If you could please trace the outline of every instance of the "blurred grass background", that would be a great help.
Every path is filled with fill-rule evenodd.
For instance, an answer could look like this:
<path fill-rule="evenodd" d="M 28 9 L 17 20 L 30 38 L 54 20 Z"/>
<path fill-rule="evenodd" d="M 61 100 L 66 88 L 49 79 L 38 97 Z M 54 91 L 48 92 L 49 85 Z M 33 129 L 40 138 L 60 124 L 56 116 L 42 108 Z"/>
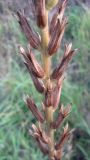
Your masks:
<path fill-rule="evenodd" d="M 47 160 L 47 157 L 43 157 L 36 144 L 33 139 L 29 135 L 28 130 L 33 122 L 35 123 L 36 121 L 25 105 L 23 101 L 23 94 L 31 94 L 34 98 L 38 106 L 42 106 L 41 105 L 42 96 L 37 93 L 34 87 L 29 75 L 26 71 L 26 69 L 18 53 L 18 44 L 23 44 L 21 45 L 26 46 L 27 44 L 26 40 L 21 31 L 15 17 L 13 17 L 9 8 L 12 7 L 14 11 L 14 9 L 20 9 L 24 7 L 28 7 L 26 2 L 22 0 L 21 2 L 10 0 L 5 1 L 1 0 L 0 3 L 0 160 L 38 160 L 36 159 L 43 160 L 41 159 Z M 64 44 L 72 41 L 74 48 L 79 48 L 78 54 L 74 57 L 68 68 L 62 92 L 61 99 L 61 103 L 67 104 L 70 103 L 72 104 L 72 112 L 68 119 L 71 128 L 76 128 L 73 136 L 71 140 L 68 144 L 68 149 L 65 148 L 66 155 L 63 160 L 90 160 L 90 14 L 89 1 L 72 1 L 70 0 L 67 8 L 66 15 L 68 16 L 69 22 L 68 26 L 66 30 L 62 45 L 62 49 L 58 53 L 53 59 L 53 66 L 56 66 L 64 47 L 63 46 Z M 59 138 L 59 133 L 56 136 L 56 140 L 58 136 Z M 28 15 L 29 7 L 26 14 Z M 37 53 L 37 59 L 39 56 Z"/>

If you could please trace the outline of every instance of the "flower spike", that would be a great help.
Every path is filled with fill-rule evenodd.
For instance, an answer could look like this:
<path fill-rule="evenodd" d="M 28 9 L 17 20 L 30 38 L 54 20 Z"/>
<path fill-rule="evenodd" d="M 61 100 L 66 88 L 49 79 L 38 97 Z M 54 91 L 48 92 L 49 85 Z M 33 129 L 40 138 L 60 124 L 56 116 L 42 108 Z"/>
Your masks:
<path fill-rule="evenodd" d="M 52 68 L 52 56 L 55 55 L 61 45 L 61 44 L 67 23 L 68 22 L 67 17 L 64 17 L 64 14 L 68 0 L 31 0 L 31 7 L 30 7 L 32 19 L 33 20 L 35 21 L 35 25 L 37 25 L 38 33 L 32 28 L 24 14 L 21 14 L 21 12 L 17 12 L 17 18 L 22 30 L 26 37 L 28 41 L 29 47 L 27 51 L 25 51 L 23 47 L 19 46 L 20 53 L 23 58 L 24 63 L 26 66 L 28 70 L 35 87 L 38 92 L 43 96 L 43 100 L 41 102 L 41 110 L 39 110 L 36 104 L 33 99 L 29 96 L 26 96 L 24 99 L 27 106 L 29 108 L 33 115 L 37 120 L 37 127 L 34 123 L 30 128 L 29 133 L 34 139 L 37 143 L 38 146 L 43 154 L 48 156 L 50 160 L 62 160 L 63 154 L 63 148 L 68 139 L 71 135 L 73 131 L 69 129 L 68 124 L 65 126 L 62 134 L 57 142 L 55 142 L 54 134 L 57 129 L 62 126 L 63 123 L 71 112 L 71 105 L 67 105 L 65 108 L 61 103 L 61 94 L 64 78 L 64 74 L 68 66 L 68 65 L 72 58 L 76 53 L 77 49 L 73 50 L 72 47 L 72 43 L 68 44 L 65 45 L 65 50 L 62 58 L 59 63 L 53 71 Z M 40 56 L 41 63 L 38 62 L 35 55 L 34 56 L 34 52 L 33 48 L 40 52 Z M 54 9 L 53 16 L 48 17 L 51 9 Z M 61 106 L 59 111 L 58 111 L 58 107 L 60 103 L 60 107 Z M 57 110 L 58 114 L 54 114 Z"/>

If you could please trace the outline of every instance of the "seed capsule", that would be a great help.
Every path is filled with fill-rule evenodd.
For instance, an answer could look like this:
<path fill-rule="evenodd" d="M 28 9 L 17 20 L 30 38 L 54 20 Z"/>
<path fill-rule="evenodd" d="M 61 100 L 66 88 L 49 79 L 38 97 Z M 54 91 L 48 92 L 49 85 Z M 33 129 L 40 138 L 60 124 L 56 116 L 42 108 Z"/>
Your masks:
<path fill-rule="evenodd" d="M 66 124 L 66 127 L 65 125 L 63 133 L 59 141 L 55 146 L 56 150 L 60 150 L 66 142 L 68 139 L 71 133 L 70 132 L 68 128 L 68 124 Z"/>
<path fill-rule="evenodd" d="M 35 76 L 31 73 L 31 77 L 35 86 L 35 87 L 39 93 L 42 93 L 40 94 L 44 93 L 45 89 L 45 87 L 42 81 L 40 80 Z"/>
<path fill-rule="evenodd" d="M 51 76 L 52 79 L 60 79 L 64 73 L 68 65 L 68 64 L 72 58 L 75 54 L 77 50 L 78 49 L 72 50 L 71 49 L 71 45 L 70 44 L 66 47 L 64 55 L 60 63 L 53 72 Z"/>
<path fill-rule="evenodd" d="M 59 113 L 57 118 L 55 122 L 52 122 L 51 127 L 54 129 L 60 128 L 59 127 L 62 123 L 64 119 L 64 117 L 62 113 Z"/>
<path fill-rule="evenodd" d="M 46 13 L 45 4 L 45 0 L 40 0 L 36 1 L 34 0 L 34 3 L 36 11 L 36 15 L 37 23 L 38 27 L 43 28 L 46 26 L 47 22 Z"/>
<path fill-rule="evenodd" d="M 36 104 L 35 104 L 33 99 L 30 97 L 28 96 L 24 99 L 26 104 L 33 114 L 37 119 L 39 121 L 42 123 L 44 122 L 44 118 L 40 111 L 38 110 Z"/>
<path fill-rule="evenodd" d="M 51 127 L 54 129 L 56 129 L 60 127 L 62 123 L 69 114 L 71 110 L 71 106 L 69 105 L 64 109 L 63 105 L 61 105 L 60 111 L 57 118 L 53 123 L 52 121 Z"/>
<path fill-rule="evenodd" d="M 28 67 L 27 63 L 25 63 L 26 66 L 29 71 L 31 77 L 33 81 L 35 87 L 38 92 L 42 94 L 43 92 L 44 94 L 45 88 L 45 87 L 42 81 L 35 76 L 33 72 L 32 73 Z"/>
<path fill-rule="evenodd" d="M 49 29 L 50 35 L 51 35 L 56 28 L 58 21 L 59 18 L 60 22 L 62 22 L 62 20 L 66 6 L 67 2 L 67 0 L 64 0 L 61 4 L 61 1 L 59 2 L 57 6 L 56 11 L 51 20 Z"/>
<path fill-rule="evenodd" d="M 29 129 L 29 132 L 32 137 L 37 141 L 38 146 L 42 152 L 42 153 L 46 155 L 47 153 L 48 155 L 48 148 L 46 142 L 47 138 L 48 137 L 41 136 L 43 135 L 42 130 L 39 129 L 41 128 L 38 128 L 33 124 L 31 129 Z M 46 139 L 44 140 L 45 137 Z M 45 144 L 44 142 L 45 141 Z"/>
<path fill-rule="evenodd" d="M 48 148 L 46 144 L 45 145 L 42 141 L 41 142 L 39 138 L 37 141 L 37 143 L 38 145 L 43 154 L 47 155 L 48 154 L 49 154 Z"/>
<path fill-rule="evenodd" d="M 27 17 L 25 17 L 19 12 L 17 12 L 18 17 L 19 19 L 19 23 L 21 27 L 21 28 L 25 35 L 27 39 L 33 48 L 37 49 L 40 47 L 41 39 L 40 41 L 40 36 L 36 35 L 38 34 L 34 32 L 28 22 L 26 18 Z"/>
<path fill-rule="evenodd" d="M 59 18 L 57 24 L 56 28 L 51 36 L 50 41 L 48 47 L 48 53 L 50 56 L 56 53 L 58 49 L 60 46 L 61 42 L 65 29 L 67 23 L 67 19 L 65 17 L 62 23 L 61 24 Z"/>
<path fill-rule="evenodd" d="M 21 47 L 20 48 L 20 52 L 23 56 L 25 60 L 25 63 L 29 71 L 35 73 L 33 74 L 37 76 L 35 77 L 42 78 L 44 77 L 44 71 L 37 61 L 34 55 L 31 51 L 31 50 L 26 53 L 24 49 Z"/>

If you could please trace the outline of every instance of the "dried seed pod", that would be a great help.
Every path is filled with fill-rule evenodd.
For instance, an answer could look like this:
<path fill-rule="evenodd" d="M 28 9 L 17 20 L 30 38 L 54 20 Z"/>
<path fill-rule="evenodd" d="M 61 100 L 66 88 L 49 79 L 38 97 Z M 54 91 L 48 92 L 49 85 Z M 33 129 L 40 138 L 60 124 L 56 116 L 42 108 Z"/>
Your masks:
<path fill-rule="evenodd" d="M 40 36 L 36 35 L 38 34 L 34 32 L 28 22 L 26 18 L 27 17 L 25 17 L 19 12 L 17 12 L 18 17 L 19 19 L 19 23 L 21 27 L 21 28 L 25 35 L 27 39 L 33 48 L 37 49 L 40 47 L 41 39 L 40 41 Z"/>
<path fill-rule="evenodd" d="M 61 105 L 60 111 L 56 120 L 55 121 L 51 123 L 51 127 L 54 129 L 55 129 L 59 128 L 64 120 L 69 114 L 71 110 L 71 106 L 69 105 L 64 109 L 63 105 Z"/>
<path fill-rule="evenodd" d="M 38 127 L 36 127 L 33 123 L 32 128 L 34 132 L 33 135 L 34 135 L 35 138 L 39 138 L 43 143 L 48 144 L 49 138 L 47 134 L 45 133 L 41 127 L 41 126 L 40 122 Z M 30 131 L 31 135 L 32 135 L 32 133 Z"/>
<path fill-rule="evenodd" d="M 49 154 L 48 146 L 45 144 L 39 139 L 38 138 L 37 143 L 38 145 L 43 154 L 47 155 L 48 154 Z"/>
<path fill-rule="evenodd" d="M 54 109 L 57 109 L 58 105 L 60 101 L 61 91 L 63 82 L 63 78 L 59 79 L 54 89 L 53 90 L 53 105 Z"/>
<path fill-rule="evenodd" d="M 55 144 L 55 149 L 58 150 L 60 150 L 64 145 L 68 139 L 71 133 L 70 132 L 68 128 L 68 123 L 64 128 L 63 134 L 62 135 L 60 139 L 56 145 Z"/>
<path fill-rule="evenodd" d="M 43 28 L 46 26 L 47 22 L 46 13 L 45 4 L 45 0 L 40 0 L 36 1 L 34 0 L 35 10 L 36 8 L 36 13 L 37 23 L 38 27 Z"/>
<path fill-rule="evenodd" d="M 31 76 L 36 89 L 37 89 L 38 92 L 42 94 L 43 92 L 44 94 L 45 88 L 45 87 L 42 81 L 40 80 L 35 76 L 31 73 Z"/>
<path fill-rule="evenodd" d="M 25 50 L 21 47 L 20 48 L 20 52 L 23 56 L 25 60 L 25 63 L 29 71 L 35 73 L 33 74 L 37 76 L 35 77 L 42 78 L 44 77 L 44 71 L 37 61 L 34 55 L 31 51 L 30 49 L 26 54 Z"/>
<path fill-rule="evenodd" d="M 42 81 L 35 76 L 33 72 L 32 73 L 28 67 L 27 63 L 24 62 L 24 63 L 29 71 L 30 74 L 33 81 L 35 87 L 38 92 L 42 94 L 43 92 L 44 94 L 45 88 L 45 87 Z"/>
<path fill-rule="evenodd" d="M 44 155 L 48 154 L 48 148 L 46 144 L 47 143 L 45 143 L 42 141 L 41 132 L 39 129 L 40 128 L 38 128 L 33 124 L 31 129 L 29 131 L 30 135 L 36 140 L 39 147 L 43 154 L 46 154 Z"/>
<path fill-rule="evenodd" d="M 56 27 L 58 22 L 58 18 L 56 17 L 58 17 L 58 13 L 54 14 L 52 19 L 51 20 L 49 28 L 49 31 L 50 35 L 53 33 Z"/>
<path fill-rule="evenodd" d="M 35 104 L 33 99 L 31 97 L 27 96 L 25 99 L 25 102 L 26 104 L 33 114 L 37 119 L 39 121 L 42 123 L 44 122 L 44 118 L 40 111 L 38 110 L 36 104 Z"/>
<path fill-rule="evenodd" d="M 55 129 L 59 128 L 59 127 L 62 123 L 64 119 L 64 117 L 62 113 L 59 113 L 57 118 L 56 121 L 51 123 L 51 128 Z"/>
<path fill-rule="evenodd" d="M 48 47 L 48 53 L 50 56 L 56 53 L 58 49 L 60 46 L 61 42 L 65 29 L 67 23 L 67 19 L 65 17 L 62 23 L 61 24 L 59 18 L 57 24 L 56 28 L 51 36 Z"/>
<path fill-rule="evenodd" d="M 53 122 L 51 123 L 51 127 L 54 129 L 56 129 L 60 127 L 65 117 L 64 116 L 63 112 L 64 108 L 63 110 L 63 105 L 61 105 L 60 112 L 59 111 L 57 119 Z"/>
<path fill-rule="evenodd" d="M 27 55 L 29 59 L 29 61 L 30 59 L 32 63 L 36 70 L 36 71 L 40 76 L 38 77 L 43 78 L 44 76 L 44 71 L 40 65 L 37 61 L 34 55 L 31 51 L 31 49 L 30 49 Z"/>
<path fill-rule="evenodd" d="M 67 2 L 67 0 L 65 0 L 61 3 L 60 1 L 57 6 L 56 11 L 51 20 L 49 28 L 50 36 L 56 28 L 58 20 L 59 19 L 61 23 L 63 17 L 66 6 Z"/>
<path fill-rule="evenodd" d="M 72 58 L 76 53 L 77 49 L 73 50 L 71 50 L 71 44 L 70 44 L 66 47 L 65 52 L 60 64 L 59 64 L 53 72 L 51 76 L 52 79 L 60 79 L 64 73 L 68 65 L 68 64 Z"/>
<path fill-rule="evenodd" d="M 67 3 L 68 0 L 65 0 L 61 3 L 59 0 L 58 6 L 58 10 L 59 16 L 58 17 L 60 20 L 61 23 L 64 13 Z"/>

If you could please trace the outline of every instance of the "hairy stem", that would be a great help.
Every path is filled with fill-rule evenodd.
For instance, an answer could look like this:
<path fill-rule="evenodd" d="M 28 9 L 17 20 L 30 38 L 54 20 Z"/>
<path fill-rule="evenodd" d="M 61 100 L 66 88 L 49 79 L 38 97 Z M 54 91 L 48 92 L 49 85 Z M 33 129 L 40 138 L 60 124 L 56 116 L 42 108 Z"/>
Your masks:
<path fill-rule="evenodd" d="M 45 28 L 41 30 L 42 45 L 43 53 L 42 58 L 43 62 L 43 66 L 45 74 L 45 79 L 44 81 L 46 89 L 47 89 L 47 86 L 51 83 L 50 78 L 51 63 L 51 59 L 50 56 L 47 55 L 47 48 L 49 41 L 49 36 L 48 21 L 48 12 L 46 13 L 47 15 L 47 24 Z M 53 158 L 54 152 L 54 131 L 55 130 L 51 129 L 50 125 L 52 121 L 53 123 L 53 108 L 52 106 L 48 107 L 46 105 L 45 109 L 46 107 L 45 115 L 46 113 L 46 129 L 48 134 L 50 138 L 50 142 L 48 143 L 49 149 L 49 154 L 50 160 L 54 159 Z"/>

